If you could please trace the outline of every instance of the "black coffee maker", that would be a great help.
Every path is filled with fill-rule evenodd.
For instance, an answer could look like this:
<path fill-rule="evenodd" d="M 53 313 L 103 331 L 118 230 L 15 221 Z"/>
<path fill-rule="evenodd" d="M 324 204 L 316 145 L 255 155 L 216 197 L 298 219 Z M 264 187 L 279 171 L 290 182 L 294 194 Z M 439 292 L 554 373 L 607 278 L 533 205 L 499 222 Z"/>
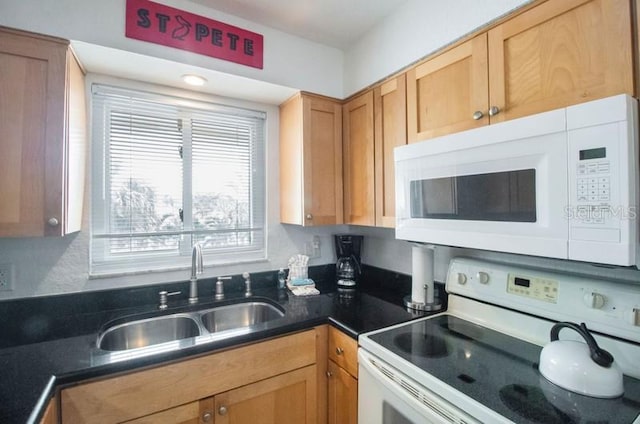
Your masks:
<path fill-rule="evenodd" d="M 337 283 L 339 287 L 355 288 L 361 273 L 361 249 L 363 236 L 345 234 L 347 235 L 335 235 L 335 245 L 337 261 L 336 266 L 336 273 Z"/>

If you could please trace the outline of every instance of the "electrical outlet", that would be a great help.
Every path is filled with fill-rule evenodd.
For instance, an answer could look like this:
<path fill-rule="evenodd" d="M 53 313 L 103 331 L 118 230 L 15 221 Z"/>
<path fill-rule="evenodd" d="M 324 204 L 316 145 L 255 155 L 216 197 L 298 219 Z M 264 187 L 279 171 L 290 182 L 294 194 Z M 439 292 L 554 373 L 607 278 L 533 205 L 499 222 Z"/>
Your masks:
<path fill-rule="evenodd" d="M 305 242 L 304 247 L 305 255 L 309 256 L 310 259 L 321 258 L 321 245 L 319 236 L 315 235 L 311 241 Z"/>
<path fill-rule="evenodd" d="M 0 291 L 13 291 L 13 264 L 0 264 Z"/>

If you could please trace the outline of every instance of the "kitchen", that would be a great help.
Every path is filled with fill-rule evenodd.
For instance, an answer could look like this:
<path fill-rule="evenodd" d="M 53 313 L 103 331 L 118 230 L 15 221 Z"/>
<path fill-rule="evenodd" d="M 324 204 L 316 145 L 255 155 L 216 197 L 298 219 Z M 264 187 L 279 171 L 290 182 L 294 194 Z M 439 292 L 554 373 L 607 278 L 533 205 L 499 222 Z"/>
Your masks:
<path fill-rule="evenodd" d="M 296 38 L 225 13 L 216 14 L 214 18 L 265 34 L 265 68 L 261 71 L 125 38 L 123 32 L 124 2 L 95 5 L 70 2 L 60 5 L 20 2 L 20 4 L 3 5 L 0 24 L 63 37 L 78 41 L 74 46 L 82 58 L 82 50 L 97 50 L 97 55 L 131 53 L 126 60 L 140 60 L 144 69 L 155 69 L 139 55 L 156 57 L 169 69 L 177 63 L 187 63 L 196 67 L 244 77 L 249 86 L 257 80 L 268 83 L 266 87 L 255 90 L 267 94 L 274 84 L 308 91 L 342 99 L 393 73 L 468 32 L 517 6 L 522 2 L 490 3 L 480 10 L 459 3 L 437 11 L 426 10 L 416 2 L 409 2 L 346 52 Z M 5 299 L 104 289 L 183 280 L 189 275 L 187 270 L 158 274 L 136 275 L 135 279 L 128 277 L 88 279 L 89 239 L 86 230 L 74 235 L 61 238 L 0 240 L 3 262 L 12 263 L 16 282 L 13 292 L 0 292 Z M 302 251 L 314 235 L 319 235 L 322 247 L 320 257 L 314 260 L 317 266 L 334 262 L 331 236 L 337 232 L 349 232 L 366 235 L 363 254 L 363 263 L 405 274 L 411 274 L 411 244 L 395 240 L 393 230 L 369 227 L 323 227 L 307 228 L 279 225 L 278 162 L 277 148 L 268 150 L 268 189 L 269 263 L 222 266 L 205 269 L 204 277 L 271 270 L 284 266 L 291 253 Z M 623 281 L 638 281 L 638 271 L 628 268 L 602 268 L 585 264 L 471 250 L 461 252 L 453 248 L 443 247 L 437 250 L 435 279 L 445 281 L 449 259 L 460 254 L 488 259 L 513 261 L 518 264 L 564 270 L 590 276 L 613 277 Z M 211 14 L 206 7 L 196 2 L 172 2 L 172 6 L 206 16 Z M 97 73 L 108 73 L 104 68 L 110 64 L 86 60 L 85 67 L 94 66 Z M 269 140 L 278 140 L 277 125 L 268 125 Z M 129 78 L 152 82 L 160 76 L 137 75 Z M 277 107 L 265 105 L 266 115 L 277 116 Z M 407 39 L 424 39 L 424 43 L 405 43 Z"/>

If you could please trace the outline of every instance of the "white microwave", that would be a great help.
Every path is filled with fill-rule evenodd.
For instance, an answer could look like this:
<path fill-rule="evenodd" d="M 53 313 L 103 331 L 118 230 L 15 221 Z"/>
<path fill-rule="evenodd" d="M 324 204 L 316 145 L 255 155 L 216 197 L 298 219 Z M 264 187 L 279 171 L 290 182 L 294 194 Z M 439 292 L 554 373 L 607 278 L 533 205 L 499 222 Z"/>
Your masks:
<path fill-rule="evenodd" d="M 625 266 L 637 265 L 638 239 L 638 133 L 637 100 L 627 95 L 611 97 L 395 148 L 396 182 L 396 238 L 404 240 Z"/>

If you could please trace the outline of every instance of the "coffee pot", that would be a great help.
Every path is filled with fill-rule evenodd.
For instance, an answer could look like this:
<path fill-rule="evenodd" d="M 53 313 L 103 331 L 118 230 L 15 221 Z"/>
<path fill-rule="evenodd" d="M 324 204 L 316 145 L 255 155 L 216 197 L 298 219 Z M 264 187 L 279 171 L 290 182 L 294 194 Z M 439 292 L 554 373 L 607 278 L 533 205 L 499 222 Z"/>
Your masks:
<path fill-rule="evenodd" d="M 351 235 L 335 235 L 335 241 L 337 261 L 336 266 L 336 273 L 337 283 L 339 287 L 355 288 L 361 273 L 360 252 L 363 236 Z"/>

